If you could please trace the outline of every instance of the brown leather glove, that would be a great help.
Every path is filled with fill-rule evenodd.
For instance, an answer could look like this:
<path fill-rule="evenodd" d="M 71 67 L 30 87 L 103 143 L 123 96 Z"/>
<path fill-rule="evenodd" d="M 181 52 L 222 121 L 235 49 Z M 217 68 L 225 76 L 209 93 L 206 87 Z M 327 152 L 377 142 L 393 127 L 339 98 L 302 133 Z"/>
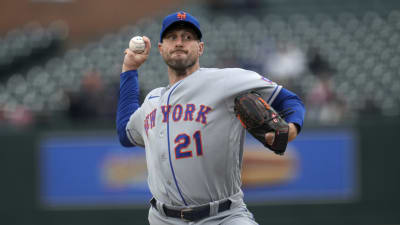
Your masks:
<path fill-rule="evenodd" d="M 276 154 L 283 155 L 286 149 L 288 141 L 289 127 L 288 123 L 281 117 L 288 115 L 288 110 L 282 113 L 277 113 L 257 92 L 251 92 L 240 95 L 235 98 L 234 110 L 236 115 L 243 125 L 248 131 L 251 134 L 265 146 L 275 152 Z M 265 139 L 265 134 L 271 131 L 275 133 L 275 138 L 273 144 L 271 145 L 268 144 Z"/>

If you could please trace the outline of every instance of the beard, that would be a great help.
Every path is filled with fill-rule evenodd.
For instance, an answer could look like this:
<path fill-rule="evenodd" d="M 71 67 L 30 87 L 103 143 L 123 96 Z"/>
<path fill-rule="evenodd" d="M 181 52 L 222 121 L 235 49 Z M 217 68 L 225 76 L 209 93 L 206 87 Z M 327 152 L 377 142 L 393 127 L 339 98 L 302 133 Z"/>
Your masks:
<path fill-rule="evenodd" d="M 189 68 L 196 64 L 197 58 L 192 55 L 188 54 L 186 58 L 172 58 L 174 57 L 166 56 L 164 54 L 163 58 L 166 64 L 172 69 L 178 72 L 184 72 Z"/>

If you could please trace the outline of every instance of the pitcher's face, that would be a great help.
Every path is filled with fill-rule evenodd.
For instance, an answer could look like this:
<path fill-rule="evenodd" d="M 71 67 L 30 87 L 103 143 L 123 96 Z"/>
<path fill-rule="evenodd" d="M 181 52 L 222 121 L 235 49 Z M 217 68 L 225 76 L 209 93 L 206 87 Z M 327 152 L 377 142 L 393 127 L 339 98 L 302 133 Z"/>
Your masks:
<path fill-rule="evenodd" d="M 203 54 L 204 43 L 198 40 L 196 33 L 192 29 L 188 27 L 178 27 L 180 28 L 173 29 L 165 34 L 162 43 L 159 43 L 159 50 L 161 55 L 168 66 L 175 70 L 179 71 L 186 70 L 194 65 L 199 62 L 199 56 Z"/>

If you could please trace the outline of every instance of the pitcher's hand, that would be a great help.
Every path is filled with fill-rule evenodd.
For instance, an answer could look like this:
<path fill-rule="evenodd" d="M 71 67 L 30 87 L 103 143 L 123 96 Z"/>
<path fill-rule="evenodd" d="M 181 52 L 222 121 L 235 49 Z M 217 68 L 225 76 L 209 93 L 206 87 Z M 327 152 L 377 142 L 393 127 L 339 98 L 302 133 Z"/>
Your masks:
<path fill-rule="evenodd" d="M 125 55 L 122 67 L 122 72 L 125 72 L 131 70 L 137 70 L 147 59 L 150 52 L 151 47 L 151 43 L 149 38 L 143 35 L 143 39 L 145 43 L 145 50 L 141 53 L 136 53 L 131 50 L 128 48 L 124 51 Z"/>

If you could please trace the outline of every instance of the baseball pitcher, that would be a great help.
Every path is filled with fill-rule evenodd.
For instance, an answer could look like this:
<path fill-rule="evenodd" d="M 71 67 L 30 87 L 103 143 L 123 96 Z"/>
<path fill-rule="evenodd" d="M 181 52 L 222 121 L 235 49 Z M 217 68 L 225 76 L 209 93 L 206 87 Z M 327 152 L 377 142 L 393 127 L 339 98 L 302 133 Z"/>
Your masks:
<path fill-rule="evenodd" d="M 245 205 L 241 188 L 241 166 L 246 129 L 264 145 L 269 149 L 280 155 L 284 154 L 287 143 L 295 138 L 300 131 L 303 124 L 305 109 L 300 99 L 293 93 L 255 72 L 237 68 L 218 69 L 214 68 L 200 68 L 199 58 L 203 53 L 205 47 L 202 41 L 202 33 L 198 20 L 186 12 L 178 12 L 167 16 L 163 21 L 158 46 L 160 53 L 167 66 L 169 82 L 167 86 L 154 89 L 146 97 L 142 105 L 139 104 L 138 69 L 149 56 L 151 45 L 149 38 L 143 37 L 145 49 L 139 53 L 126 49 L 120 77 L 120 92 L 116 122 L 119 139 L 123 146 L 145 146 L 148 173 L 148 184 L 153 197 L 150 202 L 149 219 L 150 224 L 225 224 L 234 225 L 257 224 Z"/>

